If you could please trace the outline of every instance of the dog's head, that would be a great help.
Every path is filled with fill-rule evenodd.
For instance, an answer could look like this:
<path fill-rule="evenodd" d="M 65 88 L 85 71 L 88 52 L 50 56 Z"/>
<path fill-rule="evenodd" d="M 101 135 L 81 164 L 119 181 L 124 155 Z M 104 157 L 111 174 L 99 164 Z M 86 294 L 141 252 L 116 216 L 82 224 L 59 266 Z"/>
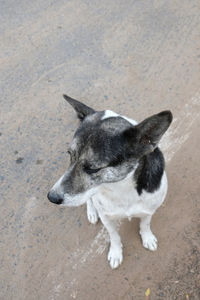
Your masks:
<path fill-rule="evenodd" d="M 81 122 L 79 127 L 75 133 L 71 146 L 68 151 L 71 161 L 69 167 L 62 177 L 58 180 L 48 194 L 48 199 L 55 204 L 61 204 L 67 206 L 78 206 L 86 202 L 89 196 L 90 198 L 102 183 L 116 182 L 125 178 L 136 166 L 139 159 L 143 156 L 153 151 L 156 147 L 162 136 L 168 128 L 172 120 L 172 115 L 170 111 L 164 111 L 148 118 L 138 124 L 137 123 L 110 111 L 104 111 L 98 112 L 78 101 L 64 95 L 64 98 L 74 107 Z"/>

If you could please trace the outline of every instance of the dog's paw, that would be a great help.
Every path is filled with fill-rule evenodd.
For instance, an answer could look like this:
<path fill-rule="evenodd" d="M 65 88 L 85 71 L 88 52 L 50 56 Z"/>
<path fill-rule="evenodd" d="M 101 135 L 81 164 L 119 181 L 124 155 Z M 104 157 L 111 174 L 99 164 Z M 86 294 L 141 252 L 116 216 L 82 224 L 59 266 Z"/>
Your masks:
<path fill-rule="evenodd" d="M 150 231 L 146 232 L 144 232 L 142 233 L 140 232 L 141 235 L 143 246 L 148 249 L 152 251 L 158 250 L 157 249 L 157 239 L 154 234 Z"/>
<path fill-rule="evenodd" d="M 114 269 L 115 269 L 122 263 L 123 259 L 122 248 L 120 247 L 110 247 L 108 255 L 108 260 L 110 263 L 111 268 Z"/>
<path fill-rule="evenodd" d="M 93 207 L 95 206 L 89 205 L 87 207 L 87 213 L 88 221 L 92 224 L 96 224 L 98 221 L 98 214 L 95 208 Z"/>

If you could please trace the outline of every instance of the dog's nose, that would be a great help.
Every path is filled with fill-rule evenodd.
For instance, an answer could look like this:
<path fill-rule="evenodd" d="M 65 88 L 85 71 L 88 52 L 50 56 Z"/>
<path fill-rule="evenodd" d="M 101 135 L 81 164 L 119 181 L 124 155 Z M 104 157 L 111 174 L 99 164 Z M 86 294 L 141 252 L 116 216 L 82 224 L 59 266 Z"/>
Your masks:
<path fill-rule="evenodd" d="M 56 193 L 52 191 L 50 191 L 47 196 L 47 197 L 49 200 L 51 202 L 58 205 L 62 204 L 63 200 L 60 195 L 59 195 Z"/>

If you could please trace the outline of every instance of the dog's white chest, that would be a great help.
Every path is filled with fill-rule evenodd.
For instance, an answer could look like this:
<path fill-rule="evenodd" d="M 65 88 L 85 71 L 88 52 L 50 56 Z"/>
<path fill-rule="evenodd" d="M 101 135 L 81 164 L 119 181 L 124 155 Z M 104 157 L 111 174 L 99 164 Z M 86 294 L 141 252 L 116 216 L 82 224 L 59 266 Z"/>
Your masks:
<path fill-rule="evenodd" d="M 94 205 L 96 209 L 102 211 L 106 215 L 113 218 L 123 218 L 140 217 L 148 215 L 152 215 L 155 211 L 162 203 L 166 195 L 167 189 L 167 180 L 165 172 L 162 178 L 160 188 L 153 193 L 149 193 L 144 190 L 141 195 L 138 195 L 137 191 L 135 188 L 133 178 L 133 172 L 123 180 L 119 182 L 113 183 L 109 183 L 101 185 L 97 191 L 97 192 L 92 198 Z"/>

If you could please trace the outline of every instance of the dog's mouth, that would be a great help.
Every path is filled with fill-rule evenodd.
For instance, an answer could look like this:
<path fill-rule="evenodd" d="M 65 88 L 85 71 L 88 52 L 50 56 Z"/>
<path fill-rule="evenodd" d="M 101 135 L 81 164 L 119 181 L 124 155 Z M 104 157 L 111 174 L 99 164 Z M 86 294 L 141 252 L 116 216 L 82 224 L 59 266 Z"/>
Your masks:
<path fill-rule="evenodd" d="M 84 204 L 86 201 L 86 199 L 83 194 L 78 194 L 71 196 L 73 195 L 65 194 L 64 197 L 63 201 L 61 205 L 62 206 L 73 207 L 77 207 Z"/>

